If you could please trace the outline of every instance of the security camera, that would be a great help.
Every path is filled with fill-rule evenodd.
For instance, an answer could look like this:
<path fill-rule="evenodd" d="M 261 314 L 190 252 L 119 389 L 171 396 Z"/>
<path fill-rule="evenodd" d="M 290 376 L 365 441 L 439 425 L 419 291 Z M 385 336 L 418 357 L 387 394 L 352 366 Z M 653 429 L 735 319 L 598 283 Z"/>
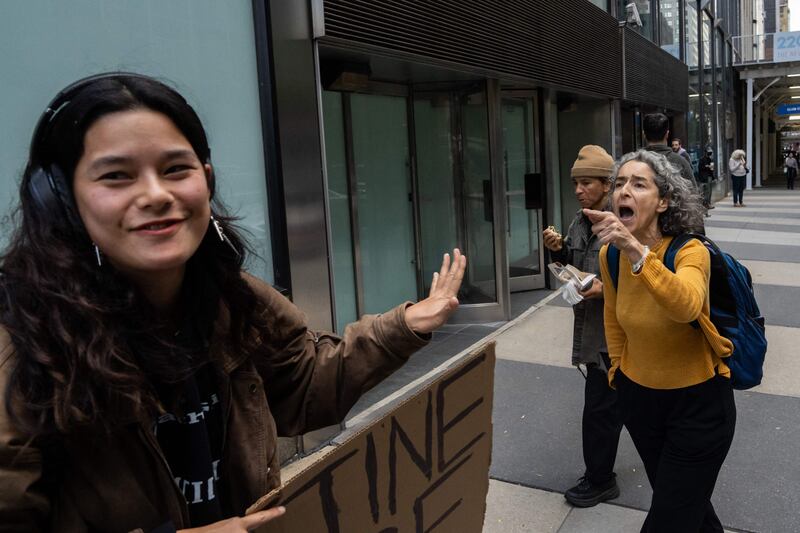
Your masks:
<path fill-rule="evenodd" d="M 642 21 L 640 17 L 638 8 L 634 2 L 631 2 L 626 5 L 626 23 L 632 26 L 641 27 L 643 26 Z"/>

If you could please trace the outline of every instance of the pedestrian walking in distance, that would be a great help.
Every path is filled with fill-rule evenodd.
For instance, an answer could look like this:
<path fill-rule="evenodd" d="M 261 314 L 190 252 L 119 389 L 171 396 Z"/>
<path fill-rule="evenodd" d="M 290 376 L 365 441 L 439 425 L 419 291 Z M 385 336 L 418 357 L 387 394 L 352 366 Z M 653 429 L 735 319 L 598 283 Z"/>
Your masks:
<path fill-rule="evenodd" d="M 549 229 L 544 231 L 544 244 L 549 250 L 553 260 L 572 265 L 584 272 L 596 274 L 593 285 L 581 294 L 585 299 L 573 306 L 574 317 L 572 363 L 580 369 L 580 365 L 586 366 L 582 423 L 582 441 L 585 472 L 577 485 L 565 492 L 565 499 L 577 507 L 588 507 L 619 496 L 614 467 L 622 425 L 618 409 L 616 392 L 609 386 L 607 372 L 610 367 L 603 322 L 603 284 L 600 280 L 598 257 L 601 243 L 591 230 L 591 222 L 581 209 L 603 210 L 607 204 L 614 164 L 612 157 L 600 146 L 588 145 L 581 149 L 571 171 L 576 197 L 581 206 L 563 239 L 555 232 Z"/>
<path fill-rule="evenodd" d="M 746 175 L 750 170 L 747 164 L 745 150 L 737 149 L 732 154 L 728 164 L 731 175 L 733 194 L 733 203 L 734 207 L 746 207 L 743 203 L 743 194 L 745 187 Z"/>
<path fill-rule="evenodd" d="M 785 163 L 787 184 L 787 190 L 794 190 L 794 183 L 797 175 L 798 169 L 798 161 L 795 152 L 790 151 L 785 159 Z"/>
<path fill-rule="evenodd" d="M 586 210 L 594 232 L 604 245 L 599 255 L 604 291 L 606 336 L 611 363 L 608 380 L 617 390 L 622 417 L 643 462 L 653 491 L 651 505 L 641 531 L 651 533 L 723 532 L 723 528 L 711 502 L 716 480 L 734 436 L 736 414 L 729 368 L 725 362 L 734 349 L 730 340 L 719 335 L 711 321 L 709 300 L 710 254 L 699 240 L 690 240 L 676 253 L 674 273 L 663 264 L 665 252 L 674 236 L 697 231 L 703 223 L 703 208 L 687 184 L 663 156 L 642 150 L 621 157 L 612 187 L 612 211 Z M 607 253 L 611 244 L 619 251 L 616 284 L 611 277 Z"/>
<path fill-rule="evenodd" d="M 334 335 L 310 333 L 300 310 L 270 286 L 243 271 L 247 247 L 217 197 L 206 132 L 193 108 L 175 90 L 152 78 L 134 74 L 106 73 L 81 80 L 61 91 L 46 108 L 35 129 L 29 159 L 20 187 L 20 222 L 2 258 L 0 292 L 0 530 L 26 532 L 147 531 L 242 532 L 255 530 L 285 512 L 282 506 L 245 516 L 246 509 L 263 495 L 280 486 L 278 435 L 295 435 L 341 421 L 360 395 L 406 361 L 454 311 L 466 261 L 456 249 L 434 276 L 430 296 L 416 304 L 404 303 L 381 315 L 367 315 L 345 329 L 345 341 Z"/>
<path fill-rule="evenodd" d="M 713 157 L 713 150 L 708 147 L 703 157 L 699 160 L 698 167 L 698 177 L 699 185 L 701 188 L 703 206 L 707 209 L 713 209 L 714 207 L 710 202 L 713 183 L 715 179 L 715 165 Z"/>

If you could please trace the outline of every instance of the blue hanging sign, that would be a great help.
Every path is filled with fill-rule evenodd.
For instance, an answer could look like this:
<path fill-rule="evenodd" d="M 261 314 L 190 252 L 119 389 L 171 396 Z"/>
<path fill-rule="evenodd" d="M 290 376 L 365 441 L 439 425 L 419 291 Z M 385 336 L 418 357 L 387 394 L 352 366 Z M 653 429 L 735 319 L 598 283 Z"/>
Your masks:
<path fill-rule="evenodd" d="M 780 115 L 785 115 L 800 114 L 800 104 L 782 104 L 777 107 L 776 113 Z"/>

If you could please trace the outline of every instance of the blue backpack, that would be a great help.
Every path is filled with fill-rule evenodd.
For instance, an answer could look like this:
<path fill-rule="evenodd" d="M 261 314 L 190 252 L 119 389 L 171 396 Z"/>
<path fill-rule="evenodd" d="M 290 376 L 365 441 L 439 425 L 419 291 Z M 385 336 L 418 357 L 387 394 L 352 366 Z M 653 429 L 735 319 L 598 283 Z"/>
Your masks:
<path fill-rule="evenodd" d="M 731 372 L 732 384 L 735 389 L 744 390 L 760 384 L 763 376 L 763 365 L 767 348 L 767 340 L 765 334 L 765 323 L 754 297 L 751 274 L 745 267 L 730 255 L 720 250 L 714 242 L 703 235 L 689 233 L 674 237 L 665 254 L 664 265 L 675 273 L 675 256 L 684 244 L 692 239 L 700 240 L 709 251 L 711 260 L 710 287 L 710 318 L 720 335 L 729 339 L 734 344 L 734 352 L 725 361 Z M 619 271 L 619 250 L 610 244 L 607 253 L 608 268 L 614 287 L 617 287 Z M 690 324 L 695 328 L 701 328 L 696 320 Z"/>

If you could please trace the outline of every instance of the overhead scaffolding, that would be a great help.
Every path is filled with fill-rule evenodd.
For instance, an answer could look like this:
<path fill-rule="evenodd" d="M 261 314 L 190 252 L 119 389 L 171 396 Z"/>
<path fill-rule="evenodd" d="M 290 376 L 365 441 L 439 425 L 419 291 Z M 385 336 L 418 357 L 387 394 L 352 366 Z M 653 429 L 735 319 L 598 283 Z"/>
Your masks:
<path fill-rule="evenodd" d="M 746 85 L 745 138 L 745 150 L 748 163 L 751 167 L 751 172 L 747 174 L 746 188 L 760 187 L 772 167 L 770 146 L 772 142 L 768 136 L 770 119 L 776 123 L 776 135 L 779 139 L 779 129 L 787 124 L 789 120 L 781 120 L 777 114 L 779 105 L 791 102 L 793 93 L 800 102 L 800 79 L 794 80 L 790 79 L 800 75 L 800 62 L 782 63 L 761 63 L 735 65 Z M 796 86 L 790 85 L 797 82 Z"/>

